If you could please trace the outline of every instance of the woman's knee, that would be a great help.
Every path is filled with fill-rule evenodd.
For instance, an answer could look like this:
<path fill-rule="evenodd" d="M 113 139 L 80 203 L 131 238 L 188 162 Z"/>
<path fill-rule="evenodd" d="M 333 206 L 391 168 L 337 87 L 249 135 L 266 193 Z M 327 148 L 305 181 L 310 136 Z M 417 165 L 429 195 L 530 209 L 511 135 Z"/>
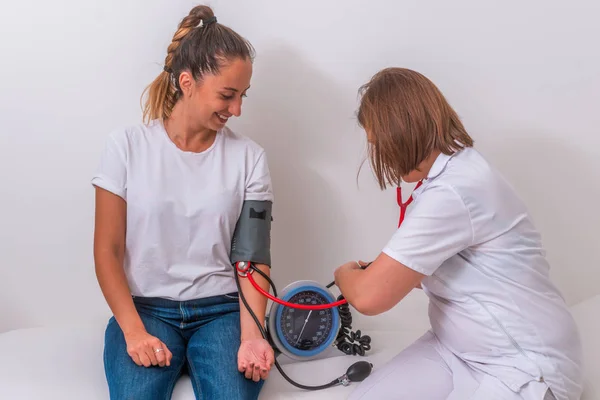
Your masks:
<path fill-rule="evenodd" d="M 198 329 L 189 340 L 187 350 L 187 360 L 195 391 L 199 392 L 199 397 L 214 399 L 227 399 L 256 400 L 265 381 L 256 382 L 247 378 L 238 370 L 237 357 L 240 344 L 239 312 L 231 312 L 218 317 L 209 323 Z"/>
<path fill-rule="evenodd" d="M 177 380 L 181 374 L 185 359 L 181 351 L 174 351 L 170 366 L 153 366 L 149 367 L 139 366 L 132 360 L 127 351 L 127 344 L 123 333 L 113 316 L 106 327 L 104 350 L 103 354 L 105 374 L 111 399 L 126 399 L 133 398 L 156 399 L 165 399 L 171 393 Z"/>
<path fill-rule="evenodd" d="M 237 364 L 225 359 L 217 360 L 212 358 L 204 362 L 199 361 L 197 357 L 194 356 L 195 352 L 188 352 L 188 366 L 192 380 L 193 386 L 198 398 L 206 398 L 218 400 L 236 399 L 245 400 L 257 400 L 265 382 L 261 380 L 257 382 L 247 378 L 237 370 Z"/>

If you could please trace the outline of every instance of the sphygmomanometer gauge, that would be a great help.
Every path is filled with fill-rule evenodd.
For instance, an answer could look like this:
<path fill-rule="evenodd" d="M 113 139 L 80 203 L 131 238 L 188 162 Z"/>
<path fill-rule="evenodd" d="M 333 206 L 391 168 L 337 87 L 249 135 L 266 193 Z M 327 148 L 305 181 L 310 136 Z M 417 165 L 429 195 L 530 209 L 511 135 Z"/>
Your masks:
<path fill-rule="evenodd" d="M 301 309 L 284 306 L 274 302 L 271 307 L 268 320 L 268 326 L 271 339 L 279 351 L 292 359 L 301 360 L 313 359 L 326 350 L 330 348 L 336 339 L 340 328 L 340 317 L 337 307 L 315 310 Z M 324 286 L 314 281 L 296 281 L 284 289 L 280 295 L 281 300 L 302 305 L 315 305 L 333 303 L 336 297 Z"/>

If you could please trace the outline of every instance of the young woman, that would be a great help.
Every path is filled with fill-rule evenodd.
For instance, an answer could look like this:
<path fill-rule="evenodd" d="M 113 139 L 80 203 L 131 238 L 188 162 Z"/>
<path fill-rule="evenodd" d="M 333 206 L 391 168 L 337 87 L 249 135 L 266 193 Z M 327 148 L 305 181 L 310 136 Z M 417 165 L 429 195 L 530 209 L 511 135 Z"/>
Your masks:
<path fill-rule="evenodd" d="M 506 181 L 473 147 L 473 142 L 454 111 L 434 84 L 422 75 L 408 69 L 390 68 L 379 72 L 363 87 L 358 119 L 368 136 L 370 161 L 381 188 L 401 182 L 420 182 L 414 192 L 411 210 L 379 255 L 366 269 L 360 269 L 356 262 L 346 263 L 335 271 L 336 282 L 345 298 L 361 313 L 373 316 L 391 309 L 415 287 L 421 287 L 428 297 L 431 330 L 360 384 L 351 399 L 450 399 L 455 400 L 478 399 L 576 400 L 582 394 L 581 348 L 576 326 L 561 295 L 549 277 L 549 269 L 538 233 L 525 206 Z"/>
<path fill-rule="evenodd" d="M 144 113 L 145 123 L 117 130 L 111 134 L 92 182 L 96 189 L 96 206 L 94 250 L 97 276 L 102 291 L 114 315 L 109 321 L 105 336 L 104 363 L 111 399 L 169 399 L 176 381 L 184 370 L 189 372 L 197 399 L 256 399 L 274 361 L 273 351 L 245 307 L 241 308 L 230 255 L 233 236 L 244 201 L 273 202 L 270 175 L 264 150 L 251 140 L 226 128 L 229 117 L 241 115 L 242 100 L 250 86 L 253 53 L 251 45 L 231 29 L 218 23 L 209 7 L 197 6 L 182 20 L 169 46 L 163 71 L 149 87 Z M 249 304 L 260 320 L 264 320 L 266 299 L 241 279 L 241 287 Z M 270 266 L 263 264 L 257 266 L 268 275 Z M 266 289 L 268 284 L 258 277 Z"/>

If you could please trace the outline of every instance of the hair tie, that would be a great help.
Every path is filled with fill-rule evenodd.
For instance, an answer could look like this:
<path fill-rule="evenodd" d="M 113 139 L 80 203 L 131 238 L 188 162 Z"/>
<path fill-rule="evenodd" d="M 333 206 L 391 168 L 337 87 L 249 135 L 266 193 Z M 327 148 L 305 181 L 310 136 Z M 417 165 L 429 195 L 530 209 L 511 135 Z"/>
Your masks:
<path fill-rule="evenodd" d="M 210 25 L 212 23 L 216 23 L 217 21 L 217 20 L 216 16 L 213 16 L 207 19 L 202 19 L 198 25 L 197 24 L 197 28 L 199 28 Z"/>
<path fill-rule="evenodd" d="M 172 73 L 172 69 L 166 66 L 165 67 L 164 65 L 163 70 L 168 73 Z"/>

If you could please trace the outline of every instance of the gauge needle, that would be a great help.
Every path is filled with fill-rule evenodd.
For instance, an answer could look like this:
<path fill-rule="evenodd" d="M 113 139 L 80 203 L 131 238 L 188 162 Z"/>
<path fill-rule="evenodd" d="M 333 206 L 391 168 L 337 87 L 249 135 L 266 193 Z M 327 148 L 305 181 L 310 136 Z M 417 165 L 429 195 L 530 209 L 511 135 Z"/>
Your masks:
<path fill-rule="evenodd" d="M 301 331 L 298 337 L 296 344 L 299 342 L 306 325 L 309 319 L 312 312 L 312 310 L 310 310 L 306 318 Z"/>

